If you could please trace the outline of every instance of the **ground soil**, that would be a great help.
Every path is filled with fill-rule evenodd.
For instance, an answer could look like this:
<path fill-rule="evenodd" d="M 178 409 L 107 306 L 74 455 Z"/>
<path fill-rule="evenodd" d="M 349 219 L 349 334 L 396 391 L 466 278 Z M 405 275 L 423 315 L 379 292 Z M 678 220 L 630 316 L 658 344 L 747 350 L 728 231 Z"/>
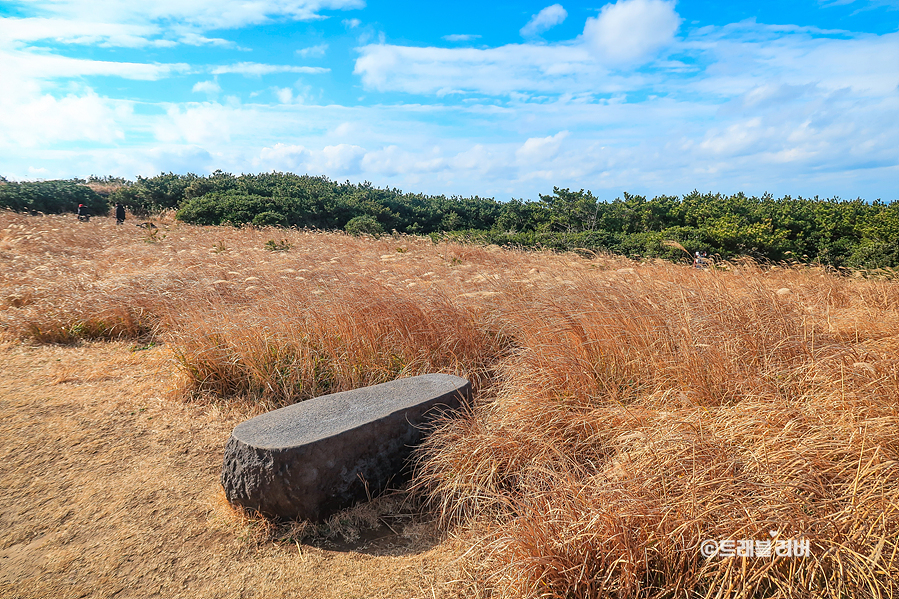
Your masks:
<path fill-rule="evenodd" d="M 358 537 L 315 542 L 273 541 L 263 533 L 264 522 L 240 519 L 224 499 L 219 482 L 223 447 L 233 427 L 248 415 L 247 408 L 184 402 L 172 393 L 175 365 L 165 345 L 146 348 L 132 343 L 92 343 L 75 346 L 31 345 L 12 342 L 0 346 L 0 597 L 311 597 L 438 597 L 465 594 L 456 581 L 459 542 L 438 534 L 432 523 L 388 513 L 410 511 L 396 500 L 382 514 L 379 527 L 360 531 Z"/>

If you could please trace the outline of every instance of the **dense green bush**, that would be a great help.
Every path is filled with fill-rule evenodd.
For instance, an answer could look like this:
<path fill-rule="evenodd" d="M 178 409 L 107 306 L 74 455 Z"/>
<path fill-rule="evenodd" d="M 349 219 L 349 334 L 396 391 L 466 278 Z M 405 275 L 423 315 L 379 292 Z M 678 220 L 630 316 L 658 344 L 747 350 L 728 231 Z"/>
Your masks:
<path fill-rule="evenodd" d="M 491 198 L 431 196 L 375 187 L 370 183 L 341 183 L 322 177 L 279 172 L 235 175 L 217 170 L 209 176 L 164 174 L 131 182 L 108 178 L 92 178 L 91 182 L 120 185 L 109 197 L 109 203 L 121 202 L 137 215 L 177 207 L 177 217 L 186 222 L 205 225 L 240 225 L 303 227 L 348 231 L 354 234 L 395 230 L 402 233 L 443 235 L 451 231 L 456 238 L 513 246 L 604 251 L 640 258 L 688 259 L 682 246 L 690 253 L 701 251 L 727 259 L 747 255 L 761 260 L 811 262 L 856 268 L 899 267 L 899 204 L 853 200 L 733 195 L 691 193 L 684 196 L 658 196 L 652 199 L 627 193 L 611 201 L 602 201 L 589 191 L 557 188 L 535 201 L 516 199 L 502 203 Z M 49 212 L 73 211 L 79 203 L 86 203 L 94 214 L 106 214 L 106 201 L 77 180 L 13 184 L 0 179 L 0 205 L 15 210 Z"/>
<path fill-rule="evenodd" d="M 120 202 L 133 213 L 141 216 L 167 209 L 177 209 L 184 200 L 187 189 L 201 178 L 193 174 L 179 175 L 170 172 L 149 178 L 138 177 L 137 182 L 124 185 L 112 193 L 109 198 L 112 203 Z"/>
<path fill-rule="evenodd" d="M 0 182 L 0 207 L 20 212 L 39 212 L 49 214 L 76 212 L 79 204 L 85 204 L 92 215 L 106 215 L 109 211 L 109 204 L 104 198 L 85 185 L 82 180 L 57 180 L 33 182 Z"/>
<path fill-rule="evenodd" d="M 427 233 L 432 231 L 454 229 L 491 229 L 503 206 L 492 199 L 434 196 L 407 194 L 395 189 L 377 189 L 367 182 L 360 184 L 334 182 L 325 177 L 300 176 L 288 173 L 270 173 L 236 176 L 218 171 L 211 176 L 193 181 L 185 190 L 178 214 L 178 219 L 197 224 L 260 224 L 256 217 L 263 212 L 271 213 L 260 219 L 263 223 L 327 229 L 344 229 L 352 219 L 362 216 L 372 217 L 385 230 L 395 229 L 405 233 Z"/>
<path fill-rule="evenodd" d="M 361 215 L 353 218 L 348 222 L 345 228 L 346 232 L 352 235 L 357 236 L 364 234 L 377 236 L 383 233 L 383 228 L 375 218 L 369 215 Z"/>
<path fill-rule="evenodd" d="M 867 240 L 854 248 L 846 261 L 846 265 L 851 268 L 862 269 L 894 268 L 899 267 L 899 240 L 895 240 L 888 242 Z"/>

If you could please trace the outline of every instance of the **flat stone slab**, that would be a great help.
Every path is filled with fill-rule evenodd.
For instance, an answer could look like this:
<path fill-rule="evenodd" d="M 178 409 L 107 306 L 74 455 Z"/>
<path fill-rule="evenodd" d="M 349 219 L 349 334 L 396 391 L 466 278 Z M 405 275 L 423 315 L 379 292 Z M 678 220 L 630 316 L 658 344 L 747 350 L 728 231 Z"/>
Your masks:
<path fill-rule="evenodd" d="M 314 398 L 255 417 L 236 426 L 226 445 L 221 480 L 228 500 L 270 516 L 317 521 L 383 490 L 391 480 L 399 483 L 407 472 L 407 461 L 413 447 L 421 442 L 426 424 L 441 412 L 457 409 L 471 398 L 471 384 L 464 378 L 443 374 L 428 374 Z"/>

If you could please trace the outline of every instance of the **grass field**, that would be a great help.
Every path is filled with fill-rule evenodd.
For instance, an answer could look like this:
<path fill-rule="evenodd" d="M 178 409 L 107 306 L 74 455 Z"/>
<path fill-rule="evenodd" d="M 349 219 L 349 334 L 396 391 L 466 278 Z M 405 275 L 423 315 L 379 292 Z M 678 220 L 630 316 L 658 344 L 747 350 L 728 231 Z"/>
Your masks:
<path fill-rule="evenodd" d="M 445 423 L 419 453 L 413 488 L 384 503 L 380 522 L 411 510 L 416 512 L 402 556 L 351 550 L 336 554 L 320 596 L 452 595 L 579 597 L 886 597 L 896 595 L 899 563 L 899 283 L 839 276 L 814 268 L 769 269 L 746 262 L 708 271 L 663 262 L 640 264 L 608 256 L 584 257 L 440 243 L 413 237 L 354 238 L 339 234 L 263 229 L 199 228 L 159 218 L 156 229 L 6 213 L 0 216 L 0 323 L 6 366 L 3 483 L 13 494 L 0 502 L 3 525 L 0 589 L 32 597 L 49 588 L 106 597 L 114 586 L 147 590 L 164 580 L 162 596 L 188 593 L 156 562 L 155 577 L 57 557 L 79 549 L 78 537 L 64 534 L 74 521 L 86 531 L 110 510 L 119 524 L 106 526 L 108 545 L 175 560 L 206 596 L 248 594 L 254 579 L 276 596 L 314 587 L 300 560 L 322 532 L 242 518 L 217 499 L 218 462 L 230 427 L 249 415 L 317 395 L 436 370 L 472 378 L 478 395 L 471 412 Z M 699 544 L 708 540 L 809 540 L 810 557 L 703 557 Z M 190 530 L 203 543 L 167 546 L 156 533 L 138 534 L 149 523 L 140 502 L 128 509 L 130 495 L 153 496 L 168 478 L 183 482 L 165 511 L 170 534 Z M 116 467 L 91 469 L 75 458 L 88 445 L 95 455 L 138 455 L 154 462 L 152 473 L 109 491 Z M 171 425 L 142 446 L 143 406 Z M 27 465 L 28 451 L 41 451 L 43 467 L 72 482 L 50 485 Z M 358 590 L 353 581 L 388 570 L 398 573 L 378 589 Z M 168 444 L 185 435 L 203 440 L 177 460 Z M 199 555 L 217 555 L 221 576 L 197 574 Z M 112 414 L 102 427 L 73 426 L 70 419 L 90 423 L 92 414 Z M 251 577 L 237 564 L 266 563 Z M 344 562 L 362 554 L 367 564 L 354 570 Z M 115 401 L 92 397 L 102 388 Z"/>

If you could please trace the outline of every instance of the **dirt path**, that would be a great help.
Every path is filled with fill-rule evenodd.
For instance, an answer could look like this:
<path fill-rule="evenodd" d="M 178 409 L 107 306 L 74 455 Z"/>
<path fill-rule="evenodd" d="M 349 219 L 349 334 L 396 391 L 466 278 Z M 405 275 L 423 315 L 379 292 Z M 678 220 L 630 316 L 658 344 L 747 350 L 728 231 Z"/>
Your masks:
<path fill-rule="evenodd" d="M 168 395 L 173 365 L 165 347 L 140 349 L 121 342 L 76 347 L 0 345 L 0 597 L 434 597 L 460 594 L 453 582 L 453 558 L 458 552 L 451 541 L 436 543 L 432 527 L 415 524 L 341 551 L 286 542 L 254 541 L 253 525 L 236 521 L 222 498 L 218 481 L 223 446 L 232 428 L 247 414 L 223 412 L 213 407 L 181 404 Z"/>

